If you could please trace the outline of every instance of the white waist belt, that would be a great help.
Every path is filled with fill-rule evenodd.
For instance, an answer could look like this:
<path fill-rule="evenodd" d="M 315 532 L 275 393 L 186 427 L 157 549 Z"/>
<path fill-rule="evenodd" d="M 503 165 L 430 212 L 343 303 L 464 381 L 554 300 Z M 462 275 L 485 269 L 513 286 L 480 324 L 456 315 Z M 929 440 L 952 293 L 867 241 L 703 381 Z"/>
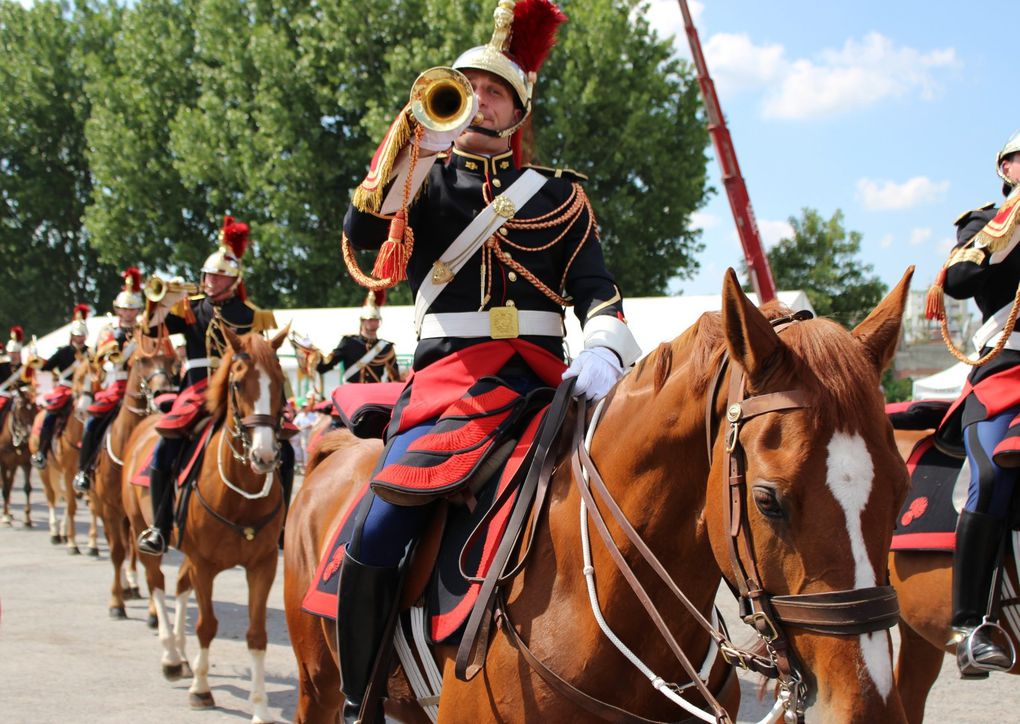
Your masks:
<path fill-rule="evenodd" d="M 1020 351 L 1020 332 L 1013 332 L 1006 341 L 1004 348 L 1017 351 Z M 984 344 L 977 348 L 979 351 L 985 347 L 994 348 L 1001 338 L 1003 332 L 999 332 L 988 339 Z"/>
<path fill-rule="evenodd" d="M 972 343 L 977 352 L 986 347 L 994 347 L 1001 338 L 1002 333 L 1012 307 L 1012 303 L 999 310 L 986 321 L 975 333 L 972 338 Z M 1013 332 L 1004 346 L 1007 349 L 1020 350 L 1020 332 Z"/>
<path fill-rule="evenodd" d="M 210 358 L 197 358 L 195 359 L 188 359 L 182 366 L 182 374 L 187 372 L 192 369 L 204 368 L 210 366 Z"/>
<path fill-rule="evenodd" d="M 425 314 L 418 339 L 453 337 L 475 338 L 480 337 L 493 337 L 490 326 L 491 317 L 488 311 L 478 312 Z M 559 313 L 553 312 L 526 310 L 517 310 L 518 336 L 543 336 L 564 337 L 563 319 Z"/>

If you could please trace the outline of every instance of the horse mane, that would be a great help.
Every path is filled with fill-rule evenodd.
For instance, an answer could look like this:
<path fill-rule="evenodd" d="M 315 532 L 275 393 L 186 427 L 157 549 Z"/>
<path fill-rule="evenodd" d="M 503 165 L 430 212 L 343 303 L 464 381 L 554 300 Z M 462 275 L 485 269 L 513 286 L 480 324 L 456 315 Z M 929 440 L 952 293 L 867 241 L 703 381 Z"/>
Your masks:
<path fill-rule="evenodd" d="M 318 444 L 307 452 L 307 459 L 305 465 L 305 476 L 311 473 L 319 464 L 333 453 L 340 450 L 344 450 L 358 443 L 359 439 L 346 429 L 340 429 L 326 433 L 320 440 Z"/>
<path fill-rule="evenodd" d="M 875 397 L 880 394 L 879 381 L 860 344 L 839 324 L 831 319 L 815 318 L 790 325 L 781 332 L 785 353 L 777 365 L 777 373 L 797 387 L 802 388 L 817 402 L 818 412 L 824 420 L 842 427 L 841 420 L 865 420 L 869 410 L 874 409 Z M 670 376 L 683 367 L 689 374 L 689 388 L 692 394 L 704 395 L 726 349 L 721 312 L 710 312 L 702 315 L 692 327 L 671 343 L 664 343 L 634 370 L 638 378 L 644 367 L 649 366 L 654 370 L 653 383 L 657 392 Z M 789 315 L 791 310 L 778 302 L 771 302 L 762 306 L 760 310 L 769 321 Z"/>
<path fill-rule="evenodd" d="M 220 364 L 210 380 L 206 400 L 206 408 L 216 420 L 225 416 L 228 403 L 229 377 L 235 350 L 228 345 Z M 250 356 L 253 365 L 259 366 L 269 374 L 272 381 L 283 384 L 283 373 L 274 348 L 261 334 L 252 332 L 240 337 L 241 351 Z"/>

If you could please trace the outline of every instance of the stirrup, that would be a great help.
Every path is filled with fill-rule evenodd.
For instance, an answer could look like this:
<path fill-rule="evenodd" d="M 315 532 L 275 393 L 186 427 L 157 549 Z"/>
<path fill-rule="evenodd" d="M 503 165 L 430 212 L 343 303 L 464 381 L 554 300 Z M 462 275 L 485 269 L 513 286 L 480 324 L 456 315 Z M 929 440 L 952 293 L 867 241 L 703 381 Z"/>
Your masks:
<path fill-rule="evenodd" d="M 90 482 L 88 474 L 84 470 L 80 470 L 75 476 L 73 480 L 73 487 L 76 492 L 85 493 L 89 491 L 90 487 Z"/>
<path fill-rule="evenodd" d="M 41 452 L 37 452 L 33 453 L 30 459 L 32 466 L 39 470 L 45 469 L 45 456 Z"/>
<path fill-rule="evenodd" d="M 972 629 L 963 641 L 957 645 L 957 660 L 962 678 L 985 678 L 989 672 L 1009 672 L 1016 663 L 1016 652 L 1008 633 L 995 621 L 985 616 L 980 624 Z M 979 661 L 978 657 L 986 653 L 982 651 L 975 652 L 975 638 L 980 632 L 986 648 L 994 648 L 996 654 L 1000 653 L 1009 659 L 1008 663 L 990 663 L 986 661 Z M 1004 646 L 992 639 L 992 634 L 1006 644 Z"/>
<path fill-rule="evenodd" d="M 152 555 L 162 555 L 166 553 L 168 549 L 165 538 L 159 528 L 152 525 L 140 534 L 137 542 L 137 546 L 140 552 Z"/>

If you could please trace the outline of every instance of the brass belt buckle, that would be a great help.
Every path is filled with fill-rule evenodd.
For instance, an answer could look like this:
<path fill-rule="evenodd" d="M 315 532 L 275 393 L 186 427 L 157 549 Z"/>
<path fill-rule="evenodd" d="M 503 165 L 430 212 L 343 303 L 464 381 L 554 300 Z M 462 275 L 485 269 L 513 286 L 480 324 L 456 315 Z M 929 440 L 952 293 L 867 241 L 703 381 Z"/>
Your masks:
<path fill-rule="evenodd" d="M 517 338 L 519 334 L 518 311 L 516 307 L 504 306 L 491 308 L 489 312 L 490 333 L 491 339 L 502 339 Z"/>

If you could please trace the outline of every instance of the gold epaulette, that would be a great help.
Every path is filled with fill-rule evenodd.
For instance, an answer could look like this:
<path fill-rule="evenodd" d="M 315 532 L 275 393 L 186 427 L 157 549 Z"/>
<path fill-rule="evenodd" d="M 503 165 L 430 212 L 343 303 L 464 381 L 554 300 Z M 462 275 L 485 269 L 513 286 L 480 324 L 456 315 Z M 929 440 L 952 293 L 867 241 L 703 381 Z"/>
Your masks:
<path fill-rule="evenodd" d="M 954 225 L 959 225 L 966 217 L 975 212 L 984 211 L 995 207 L 995 202 L 988 202 L 983 205 L 966 211 L 960 214 L 953 222 Z"/>
<path fill-rule="evenodd" d="M 251 331 L 256 332 L 262 332 L 268 330 L 277 328 L 277 324 L 274 314 L 272 310 L 262 309 L 258 307 L 248 300 L 244 300 L 244 304 L 253 311 L 253 318 Z"/>
<path fill-rule="evenodd" d="M 572 169 L 547 167 L 533 164 L 529 164 L 523 167 L 537 171 L 550 178 L 564 178 L 570 181 L 583 182 L 588 180 L 588 176 Z"/>
<path fill-rule="evenodd" d="M 960 263 L 968 262 L 980 265 L 988 254 L 983 250 L 967 246 L 956 248 L 951 254 L 946 264 L 947 267 Z"/>
<path fill-rule="evenodd" d="M 1007 199 L 993 219 L 974 237 L 974 247 L 985 249 L 994 254 L 1010 246 L 1017 229 L 1020 218 L 1020 193 L 1014 193 Z"/>
<path fill-rule="evenodd" d="M 409 104 L 398 115 L 388 130 L 373 159 L 366 177 L 355 190 L 352 199 L 353 205 L 358 211 L 376 213 L 380 210 L 384 197 L 384 189 L 399 153 L 411 140 L 413 130 L 408 116 Z"/>

